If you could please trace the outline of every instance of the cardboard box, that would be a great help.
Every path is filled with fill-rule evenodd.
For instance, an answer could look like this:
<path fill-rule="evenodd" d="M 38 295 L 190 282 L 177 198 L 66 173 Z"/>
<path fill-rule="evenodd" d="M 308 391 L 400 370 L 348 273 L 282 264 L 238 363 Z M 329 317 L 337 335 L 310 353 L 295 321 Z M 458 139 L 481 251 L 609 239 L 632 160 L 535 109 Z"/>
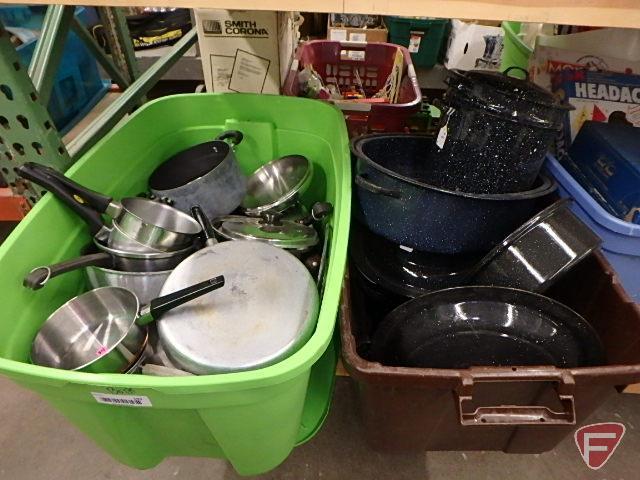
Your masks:
<path fill-rule="evenodd" d="M 297 12 L 251 11 L 229 10 L 196 9 L 196 22 L 206 88 L 210 92 L 234 92 L 278 94 L 290 65 L 299 38 L 298 29 L 301 18 Z"/>
<path fill-rule="evenodd" d="M 388 36 L 388 30 L 384 24 L 381 28 L 359 28 L 339 26 L 332 26 L 331 21 L 331 16 L 329 16 L 327 27 L 327 39 L 334 41 L 369 42 L 387 42 Z"/>
<path fill-rule="evenodd" d="M 634 75 L 610 72 L 603 72 L 575 69 L 565 69 L 557 72 L 551 77 L 552 89 L 557 95 L 570 103 L 575 108 L 567 115 L 563 129 L 563 137 L 559 138 L 556 147 L 559 153 L 563 153 L 576 137 L 585 121 L 592 121 L 630 125 L 640 128 L 640 75 Z"/>
<path fill-rule="evenodd" d="M 604 56 L 588 52 L 571 50 L 550 46 L 537 45 L 529 63 L 530 80 L 548 90 L 555 88 L 552 84 L 552 78 L 563 72 L 590 71 L 596 71 L 626 73 L 640 72 L 640 61 L 612 56 Z"/>
<path fill-rule="evenodd" d="M 475 69 L 488 70 L 499 70 L 503 45 L 503 31 L 501 27 L 490 26 L 473 23 L 468 23 L 455 19 L 451 23 L 452 27 L 450 33 L 448 46 L 444 64 L 447 69 L 471 70 Z"/>

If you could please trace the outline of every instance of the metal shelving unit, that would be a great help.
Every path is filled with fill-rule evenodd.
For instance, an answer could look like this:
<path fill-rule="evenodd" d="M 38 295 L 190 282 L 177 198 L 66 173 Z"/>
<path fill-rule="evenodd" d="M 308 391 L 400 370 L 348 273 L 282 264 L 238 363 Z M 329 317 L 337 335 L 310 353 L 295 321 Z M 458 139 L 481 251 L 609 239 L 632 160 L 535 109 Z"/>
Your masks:
<path fill-rule="evenodd" d="M 145 101 L 145 95 L 188 49 L 197 42 L 195 27 L 174 45 L 165 49 L 164 54 L 147 64 L 144 72 L 140 73 L 124 15 L 118 8 L 100 7 L 99 11 L 106 33 L 111 55 L 107 55 L 86 29 L 74 16 L 75 6 L 55 5 L 48 7 L 38 42 L 28 69 L 21 65 L 8 33 L 0 22 L 0 171 L 15 195 L 0 195 L 0 212 L 6 220 L 15 220 L 16 212 L 27 212 L 30 204 L 14 196 L 22 196 L 33 205 L 42 195 L 43 191 L 16 176 L 16 167 L 30 161 L 46 164 L 64 171 L 78 158 L 86 152 L 124 116 Z M 66 146 L 62 140 L 47 110 L 47 106 L 67 35 L 71 28 L 80 37 L 105 71 L 124 92 Z"/>
<path fill-rule="evenodd" d="M 173 0 L 169 2 L 165 0 L 145 0 L 144 4 L 149 6 L 168 7 L 240 9 L 249 10 L 266 10 L 380 14 L 393 15 L 424 16 L 447 18 L 494 20 L 510 20 L 566 24 L 636 28 L 640 26 L 640 6 L 637 0 L 327 0 L 323 1 L 313 0 Z M 127 0 L 62 0 L 62 3 L 73 5 L 118 6 L 130 6 L 131 2 Z M 26 0 L 21 3 L 41 4 L 43 0 Z"/>

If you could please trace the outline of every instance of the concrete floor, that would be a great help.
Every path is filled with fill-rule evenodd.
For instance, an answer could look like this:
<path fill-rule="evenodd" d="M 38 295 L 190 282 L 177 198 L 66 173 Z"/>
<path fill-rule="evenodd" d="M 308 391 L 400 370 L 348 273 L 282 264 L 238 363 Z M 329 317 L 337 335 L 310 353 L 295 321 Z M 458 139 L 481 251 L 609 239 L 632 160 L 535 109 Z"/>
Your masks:
<path fill-rule="evenodd" d="M 592 422 L 616 421 L 625 423 L 627 430 L 622 442 L 608 463 L 600 471 L 591 471 L 584 465 L 572 438 L 567 438 L 554 451 L 539 455 L 509 455 L 498 452 L 433 452 L 416 454 L 388 455 L 374 452 L 364 444 L 357 415 L 357 407 L 350 378 L 338 378 L 331 412 L 323 428 L 313 440 L 295 450 L 281 466 L 271 472 L 255 478 L 266 479 L 346 479 L 350 480 L 391 479 L 397 480 L 484 479 L 572 479 L 634 480 L 640 477 L 640 396 L 631 394 L 616 395 L 591 417 Z M 144 471 L 133 470 L 116 462 L 70 424 L 55 410 L 36 395 L 4 379 L 0 380 L 0 479 L 29 480 L 73 479 L 94 480 L 121 479 L 135 480 L 148 479 L 230 480 L 240 478 L 224 460 L 191 458 L 170 458 L 152 470 Z"/>

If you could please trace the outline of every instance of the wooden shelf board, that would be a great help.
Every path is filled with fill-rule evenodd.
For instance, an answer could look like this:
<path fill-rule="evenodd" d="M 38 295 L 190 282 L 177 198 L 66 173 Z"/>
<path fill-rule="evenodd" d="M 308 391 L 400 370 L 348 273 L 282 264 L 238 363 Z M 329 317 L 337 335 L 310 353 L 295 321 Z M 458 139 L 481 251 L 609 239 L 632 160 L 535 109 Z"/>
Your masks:
<path fill-rule="evenodd" d="M 21 0 L 27 4 L 60 3 L 73 5 L 130 6 L 137 4 L 148 6 L 164 6 L 196 8 L 213 8 L 259 10 L 289 10 L 319 12 L 386 14 L 451 18 L 493 20 L 512 20 L 598 26 L 610 26 L 636 28 L 640 26 L 640 2 L 636 0 L 389 0 L 332 0 L 320 2 L 316 0 L 195 0 L 64 0 L 48 1 L 44 0 Z M 0 3 L 11 3 L 13 0 L 0 0 Z"/>

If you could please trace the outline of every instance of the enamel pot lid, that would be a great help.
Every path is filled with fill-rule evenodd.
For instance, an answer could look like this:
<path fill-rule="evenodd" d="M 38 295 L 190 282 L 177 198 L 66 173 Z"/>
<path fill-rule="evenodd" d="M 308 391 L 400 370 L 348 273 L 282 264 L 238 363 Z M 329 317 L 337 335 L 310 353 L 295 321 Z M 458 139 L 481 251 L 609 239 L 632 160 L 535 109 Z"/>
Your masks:
<path fill-rule="evenodd" d="M 211 276 L 210 272 L 224 272 L 226 286 L 218 290 L 215 295 L 206 295 L 174 309 L 162 316 L 157 323 L 160 341 L 170 360 L 179 368 L 195 374 L 212 374 L 257 369 L 277 362 L 292 354 L 310 338 L 314 330 L 319 309 L 319 296 L 313 279 L 303 264 L 291 253 L 262 242 L 238 240 L 216 244 L 196 252 L 176 267 L 163 286 L 162 294 L 169 293 Z"/>
<path fill-rule="evenodd" d="M 226 216 L 214 221 L 214 228 L 217 234 L 228 240 L 247 240 L 260 241 L 283 249 L 304 250 L 312 247 L 318 244 L 319 240 L 318 234 L 313 227 L 289 220 L 281 219 L 277 215 L 263 214 L 262 218 L 239 216 Z"/>

